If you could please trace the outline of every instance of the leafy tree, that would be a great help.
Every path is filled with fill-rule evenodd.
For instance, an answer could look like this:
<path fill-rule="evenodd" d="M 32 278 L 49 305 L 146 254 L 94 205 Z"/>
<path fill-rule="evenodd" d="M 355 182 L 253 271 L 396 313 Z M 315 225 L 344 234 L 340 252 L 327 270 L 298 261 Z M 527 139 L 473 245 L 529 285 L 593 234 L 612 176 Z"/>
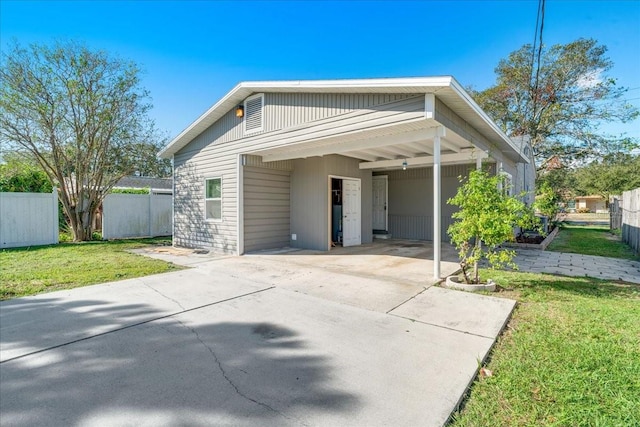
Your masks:
<path fill-rule="evenodd" d="M 140 70 L 136 64 L 114 57 L 103 51 L 93 51 L 84 45 L 73 42 L 57 42 L 50 46 L 34 44 L 25 49 L 16 42 L 4 53 L 0 67 L 0 134 L 1 142 L 31 155 L 53 183 L 60 187 L 60 198 L 75 241 L 91 240 L 93 218 L 104 197 L 119 179 L 136 171 L 139 160 L 134 155 L 137 144 L 155 144 L 156 136 L 153 125 L 146 116 L 150 108 L 147 91 L 141 87 Z"/>
<path fill-rule="evenodd" d="M 563 166 L 553 169 L 540 171 L 536 180 L 536 188 L 542 191 L 542 187 L 549 187 L 554 191 L 556 200 L 565 202 L 576 195 L 577 185 L 575 175 L 575 169 Z M 540 193 L 537 189 L 537 193 L 540 194 Z"/>
<path fill-rule="evenodd" d="M 53 189 L 52 184 L 48 177 L 37 164 L 14 153 L 5 153 L 0 164 L 0 192 L 31 192 L 50 193 Z"/>
<path fill-rule="evenodd" d="M 459 208 L 452 216 L 456 221 L 448 229 L 452 242 L 459 251 L 460 263 L 466 283 L 479 283 L 479 263 L 484 257 L 492 267 L 510 266 L 515 267 L 512 260 L 515 255 L 514 251 L 500 248 L 501 243 L 514 240 L 514 227 L 531 228 L 535 222 L 532 210 L 525 205 L 517 196 L 509 196 L 500 188 L 506 184 L 505 178 L 500 175 L 493 176 L 482 170 L 473 170 L 467 179 L 461 179 L 461 183 L 455 196 L 446 202 Z M 469 277 L 467 271 L 469 267 L 473 267 L 473 278 Z"/>
<path fill-rule="evenodd" d="M 557 155 L 564 164 L 570 164 L 574 161 L 619 151 L 627 151 L 637 145 L 636 140 L 622 136 L 605 135 L 598 127 L 604 122 L 628 122 L 638 117 L 639 111 L 622 99 L 628 89 L 617 86 L 616 80 L 606 74 L 614 64 L 605 56 L 607 48 L 592 39 L 579 39 L 570 43 L 543 47 L 540 56 L 540 66 L 538 70 L 532 46 L 528 44 L 511 53 L 508 58 L 500 61 L 496 69 L 497 79 L 496 85 L 480 92 L 471 91 L 475 100 L 509 136 L 530 135 L 537 165 L 541 165 L 547 160 Z"/>
<path fill-rule="evenodd" d="M 606 156 L 601 160 L 594 161 L 588 165 L 577 170 L 575 174 L 576 178 L 578 192 L 583 195 L 589 195 L 593 194 L 602 196 L 607 202 L 612 195 L 618 195 L 625 191 L 631 190 L 640 187 L 640 155 L 634 155 L 623 153 L 617 153 Z"/>
<path fill-rule="evenodd" d="M 166 178 L 171 176 L 172 172 L 172 164 L 170 159 L 162 159 L 158 158 L 157 154 L 167 143 L 167 138 L 157 140 L 159 142 L 141 142 L 133 144 L 129 152 L 133 165 L 133 175 L 143 177 Z"/>
<path fill-rule="evenodd" d="M 550 221 L 554 221 L 559 211 L 559 203 L 561 200 L 560 196 L 548 182 L 544 182 L 537 186 L 536 191 L 537 194 L 534 208 L 544 215 L 548 217 Z"/>

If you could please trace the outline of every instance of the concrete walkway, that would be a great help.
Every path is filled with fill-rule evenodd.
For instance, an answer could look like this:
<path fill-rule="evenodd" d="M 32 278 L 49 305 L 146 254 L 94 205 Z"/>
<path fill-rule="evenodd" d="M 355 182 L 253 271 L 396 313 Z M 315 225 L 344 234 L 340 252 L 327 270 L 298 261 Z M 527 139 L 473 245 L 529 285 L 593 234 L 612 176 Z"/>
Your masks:
<path fill-rule="evenodd" d="M 518 249 L 514 262 L 519 266 L 519 270 L 525 272 L 557 274 L 574 277 L 590 277 L 609 280 L 618 280 L 633 283 L 640 284 L 640 262 L 636 261 L 605 257 L 547 251 Z"/>
<path fill-rule="evenodd" d="M 229 257 L 201 256 L 176 256 L 191 269 L 0 302 L 0 410 L 2 425 L 23 426 L 54 425 L 77 426 L 197 426 L 220 425 L 247 426 L 442 426 L 457 406 L 515 306 L 515 301 L 442 289 L 427 283 L 397 283 L 358 268 L 351 270 L 328 256 L 324 266 L 317 257 L 301 255 Z M 357 266 L 370 259 L 383 266 L 386 259 L 364 254 L 347 256 Z"/>

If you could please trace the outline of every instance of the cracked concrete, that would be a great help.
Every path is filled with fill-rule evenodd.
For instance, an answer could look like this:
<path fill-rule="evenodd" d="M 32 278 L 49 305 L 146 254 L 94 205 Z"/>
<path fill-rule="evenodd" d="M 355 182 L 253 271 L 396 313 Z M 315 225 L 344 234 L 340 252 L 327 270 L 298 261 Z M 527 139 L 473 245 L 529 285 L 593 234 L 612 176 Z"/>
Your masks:
<path fill-rule="evenodd" d="M 349 425 L 440 426 L 446 422 L 475 376 L 479 361 L 486 357 L 515 302 L 432 287 L 430 278 L 420 280 L 421 258 L 406 258 L 408 249 L 402 248 L 402 256 L 392 247 L 386 256 L 365 251 L 341 258 L 296 253 L 285 255 L 263 254 L 240 257 L 197 256 L 195 260 L 184 260 L 192 269 L 0 302 L 0 408 L 3 424 L 20 426 L 59 425 L 95 426 L 102 425 L 227 425 L 250 426 Z M 408 268 L 407 280 L 388 272 L 387 268 Z M 385 265 L 377 277 L 371 266 Z M 358 268 L 348 269 L 349 261 Z"/>

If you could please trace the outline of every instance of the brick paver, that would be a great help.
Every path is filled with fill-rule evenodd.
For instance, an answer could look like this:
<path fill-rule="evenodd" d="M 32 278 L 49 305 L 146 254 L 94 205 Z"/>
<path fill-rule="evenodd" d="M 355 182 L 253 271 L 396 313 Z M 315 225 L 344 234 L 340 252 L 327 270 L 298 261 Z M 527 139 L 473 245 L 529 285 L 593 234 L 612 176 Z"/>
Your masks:
<path fill-rule="evenodd" d="M 546 251 L 518 249 L 514 261 L 519 267 L 519 271 L 555 274 L 576 277 L 591 277 L 610 280 L 619 280 L 632 283 L 640 284 L 640 261 L 636 261 L 596 256 L 566 253 Z"/>

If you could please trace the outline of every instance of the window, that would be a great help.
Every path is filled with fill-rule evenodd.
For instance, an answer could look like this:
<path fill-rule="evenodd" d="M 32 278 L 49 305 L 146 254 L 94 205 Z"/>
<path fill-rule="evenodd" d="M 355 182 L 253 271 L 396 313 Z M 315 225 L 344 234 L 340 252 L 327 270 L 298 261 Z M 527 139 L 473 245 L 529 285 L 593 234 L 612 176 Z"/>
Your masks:
<path fill-rule="evenodd" d="M 504 171 L 500 173 L 500 174 L 502 178 L 502 184 L 501 189 L 505 195 L 509 196 L 513 196 L 513 180 L 512 175 Z"/>
<path fill-rule="evenodd" d="M 257 94 L 246 99 L 244 103 L 245 119 L 245 132 L 248 133 L 257 132 L 263 130 L 263 112 L 264 94 Z"/>
<path fill-rule="evenodd" d="M 222 220 L 222 195 L 221 178 L 211 178 L 205 180 L 205 214 L 207 220 Z"/>

